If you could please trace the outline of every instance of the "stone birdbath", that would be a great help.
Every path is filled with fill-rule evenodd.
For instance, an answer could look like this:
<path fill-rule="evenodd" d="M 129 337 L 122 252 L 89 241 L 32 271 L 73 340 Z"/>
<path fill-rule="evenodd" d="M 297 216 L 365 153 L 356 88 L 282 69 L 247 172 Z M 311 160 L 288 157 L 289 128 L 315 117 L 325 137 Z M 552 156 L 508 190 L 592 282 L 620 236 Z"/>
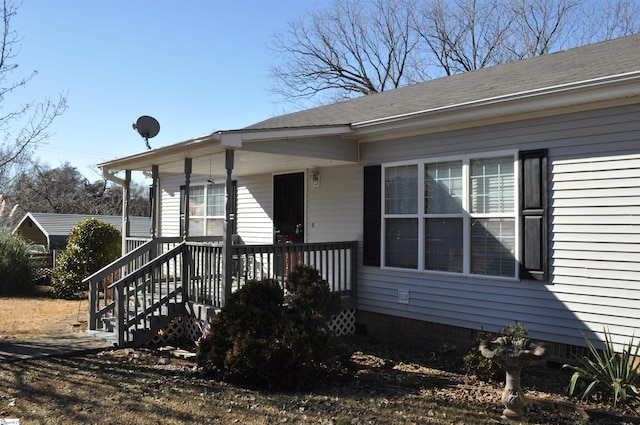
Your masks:
<path fill-rule="evenodd" d="M 504 367 L 506 374 L 505 385 L 502 396 L 502 402 L 505 406 L 502 418 L 514 421 L 520 421 L 524 414 L 525 410 L 525 403 L 524 396 L 520 387 L 520 376 L 522 368 L 537 362 L 545 358 L 546 354 L 546 346 L 542 343 L 535 343 L 525 338 L 515 341 L 511 341 L 504 337 L 500 337 L 493 341 L 489 341 L 483 340 L 480 344 L 480 350 L 482 355 L 487 358 Z"/>

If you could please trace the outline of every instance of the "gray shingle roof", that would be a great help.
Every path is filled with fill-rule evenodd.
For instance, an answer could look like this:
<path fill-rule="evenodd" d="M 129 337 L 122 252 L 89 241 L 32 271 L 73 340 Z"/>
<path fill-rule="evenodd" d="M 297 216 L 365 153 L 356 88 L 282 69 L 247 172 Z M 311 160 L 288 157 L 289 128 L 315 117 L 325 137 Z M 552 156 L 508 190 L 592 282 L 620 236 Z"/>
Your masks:
<path fill-rule="evenodd" d="M 540 89 L 640 71 L 640 34 L 575 48 L 559 52 L 438 79 L 372 95 L 356 98 L 351 100 L 274 117 L 251 125 L 246 129 L 277 129 L 318 126 L 345 125 L 481 100 Z"/>
<path fill-rule="evenodd" d="M 50 236 L 67 236 L 72 227 L 82 219 L 93 217 L 103 222 L 111 224 L 121 231 L 122 229 L 122 216 L 71 214 L 39 213 L 30 213 L 31 216 L 46 233 Z M 131 233 L 131 237 L 150 237 L 151 218 L 145 217 L 130 217 Z"/>

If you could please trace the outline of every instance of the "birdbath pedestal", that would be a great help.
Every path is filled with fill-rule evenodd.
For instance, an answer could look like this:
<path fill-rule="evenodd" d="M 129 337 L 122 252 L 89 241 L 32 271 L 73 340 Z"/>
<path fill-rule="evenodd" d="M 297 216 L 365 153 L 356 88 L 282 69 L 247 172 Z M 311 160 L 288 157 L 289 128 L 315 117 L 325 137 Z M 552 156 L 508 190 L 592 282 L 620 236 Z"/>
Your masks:
<path fill-rule="evenodd" d="M 502 402 L 505 406 L 502 418 L 514 421 L 520 421 L 524 414 L 525 410 L 525 402 L 523 394 L 520 387 L 520 376 L 522 368 L 544 359 L 546 355 L 546 346 L 542 343 L 535 343 L 525 338 L 512 342 L 503 337 L 500 337 L 493 341 L 489 341 L 483 340 L 480 344 L 480 351 L 483 356 L 503 366 L 506 374 L 505 385 L 502 396 Z"/>

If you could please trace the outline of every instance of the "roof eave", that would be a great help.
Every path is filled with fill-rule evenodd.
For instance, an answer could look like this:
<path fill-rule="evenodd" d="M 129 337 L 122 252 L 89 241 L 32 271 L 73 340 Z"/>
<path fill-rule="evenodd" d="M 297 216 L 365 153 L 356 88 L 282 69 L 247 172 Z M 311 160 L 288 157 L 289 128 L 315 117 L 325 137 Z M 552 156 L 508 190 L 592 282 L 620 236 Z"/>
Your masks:
<path fill-rule="evenodd" d="M 400 115 L 355 123 L 352 126 L 358 138 L 372 141 L 387 138 L 390 133 L 405 134 L 409 132 L 433 132 L 452 127 L 469 127 L 479 122 L 488 123 L 488 120 L 497 121 L 509 121 L 511 117 L 521 116 L 536 112 L 557 113 L 557 109 L 636 97 L 640 95 L 640 71 L 528 91 L 452 105 Z"/>
<path fill-rule="evenodd" d="M 219 131 L 208 135 L 134 154 L 98 164 L 104 173 L 116 172 L 127 169 L 144 171 L 150 170 L 152 165 L 157 165 L 169 161 L 174 161 L 178 157 L 185 158 L 216 153 L 231 149 L 242 149 L 243 142 L 255 142 L 271 140 L 289 140 L 310 137 L 338 136 L 347 137 L 354 132 L 349 125 L 332 125 L 330 126 L 323 126 L 292 128 L 246 129 Z"/>

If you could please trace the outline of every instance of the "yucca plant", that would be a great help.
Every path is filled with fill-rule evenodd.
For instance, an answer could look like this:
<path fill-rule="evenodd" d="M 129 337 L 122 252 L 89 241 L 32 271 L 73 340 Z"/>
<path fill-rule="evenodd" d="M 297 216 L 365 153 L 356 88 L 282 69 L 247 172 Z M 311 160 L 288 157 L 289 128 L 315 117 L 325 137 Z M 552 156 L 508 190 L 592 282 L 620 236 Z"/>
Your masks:
<path fill-rule="evenodd" d="M 604 401 L 609 401 L 614 411 L 619 403 L 626 406 L 635 411 L 640 403 L 640 390 L 638 386 L 640 382 L 640 344 L 636 344 L 634 336 L 623 348 L 622 353 L 617 353 L 614 347 L 611 336 L 607 328 L 604 328 L 605 346 L 602 351 L 597 349 L 583 333 L 592 357 L 583 356 L 580 360 L 580 365 L 576 366 L 566 364 L 562 367 L 573 370 L 568 389 L 568 394 L 572 396 L 576 390 L 579 381 L 584 381 L 588 384 L 582 392 L 581 399 L 586 399 L 596 395 Z"/>

